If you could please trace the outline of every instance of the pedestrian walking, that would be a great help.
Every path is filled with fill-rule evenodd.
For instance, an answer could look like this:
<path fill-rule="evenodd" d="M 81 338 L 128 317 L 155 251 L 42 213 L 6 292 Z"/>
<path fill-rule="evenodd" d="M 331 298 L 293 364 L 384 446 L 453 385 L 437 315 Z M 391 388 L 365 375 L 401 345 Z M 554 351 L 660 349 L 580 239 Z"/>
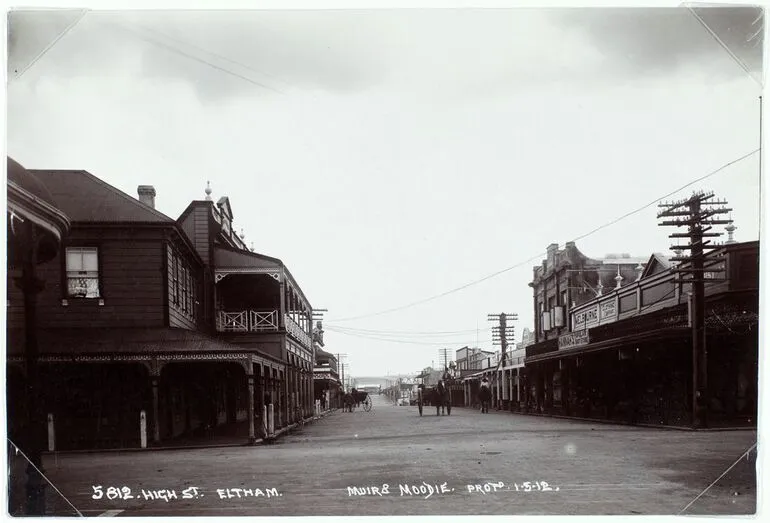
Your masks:
<path fill-rule="evenodd" d="M 489 405 L 491 398 L 491 391 L 488 380 L 485 376 L 482 380 L 478 395 L 481 403 L 481 413 L 489 413 Z"/>

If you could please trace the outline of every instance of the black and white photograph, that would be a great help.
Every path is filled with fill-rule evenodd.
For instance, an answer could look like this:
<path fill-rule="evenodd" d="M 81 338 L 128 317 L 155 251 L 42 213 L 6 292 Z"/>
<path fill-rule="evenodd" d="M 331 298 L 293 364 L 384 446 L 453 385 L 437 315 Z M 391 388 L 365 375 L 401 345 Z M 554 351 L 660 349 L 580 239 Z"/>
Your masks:
<path fill-rule="evenodd" d="M 453 2 L 443 6 L 371 1 L 351 4 L 285 2 L 6 6 L 6 250 L 4 363 L 5 516 L 41 518 L 102 517 L 157 518 L 309 517 L 634 516 L 754 518 L 763 512 L 762 473 L 767 363 L 761 347 L 767 263 L 760 269 L 760 242 L 768 217 L 762 195 L 766 9 L 754 4 L 659 3 L 615 5 Z"/>

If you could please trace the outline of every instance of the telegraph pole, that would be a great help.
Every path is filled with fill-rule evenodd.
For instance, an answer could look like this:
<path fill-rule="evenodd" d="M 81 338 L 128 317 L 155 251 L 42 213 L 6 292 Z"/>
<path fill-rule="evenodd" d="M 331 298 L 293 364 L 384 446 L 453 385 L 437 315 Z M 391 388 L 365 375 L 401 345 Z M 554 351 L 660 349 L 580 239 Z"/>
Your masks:
<path fill-rule="evenodd" d="M 515 338 L 515 327 L 512 325 L 508 325 L 508 321 L 515 321 L 519 319 L 516 313 L 509 314 L 503 313 L 498 314 L 488 314 L 488 321 L 496 321 L 500 323 L 497 326 L 493 327 L 493 345 L 501 345 L 501 358 L 502 366 L 505 366 L 506 360 L 506 356 L 508 345 L 508 337 Z"/>
<path fill-rule="evenodd" d="M 444 348 L 440 349 L 439 350 L 439 361 L 444 370 L 445 373 L 447 369 L 449 361 L 448 353 L 450 349 Z"/>
<path fill-rule="evenodd" d="M 343 393 L 345 390 L 344 366 L 344 364 L 342 363 L 342 359 L 347 357 L 347 353 L 338 353 L 336 354 L 338 366 L 340 371 L 340 375 L 343 388 Z"/>
<path fill-rule="evenodd" d="M 687 227 L 687 232 L 670 234 L 669 238 L 688 239 L 690 244 L 671 246 L 675 250 L 691 250 L 691 255 L 679 256 L 670 259 L 681 263 L 673 270 L 681 275 L 674 282 L 691 286 L 692 305 L 691 310 L 692 344 L 692 417 L 694 428 L 708 428 L 708 388 L 707 351 L 705 327 L 705 282 L 724 281 L 724 277 L 718 279 L 715 274 L 724 270 L 724 264 L 718 260 L 709 260 L 707 265 L 705 252 L 721 247 L 703 239 L 720 237 L 720 232 L 710 232 L 712 225 L 731 224 L 732 220 L 714 218 L 732 210 L 725 207 L 726 201 L 709 201 L 715 194 L 699 192 L 686 199 L 675 202 L 659 204 L 664 210 L 658 213 L 658 218 L 668 217 L 675 219 L 659 222 L 660 226 Z"/>
<path fill-rule="evenodd" d="M 515 327 L 507 324 L 518 319 L 517 313 L 500 313 L 498 314 L 488 314 L 488 321 L 497 321 L 498 325 L 493 328 L 493 345 L 501 345 L 501 359 L 496 369 L 505 368 L 508 345 L 508 337 L 515 339 Z M 499 410 L 502 404 L 503 392 L 498 375 L 498 370 L 495 370 L 494 377 L 498 397 L 497 399 L 498 403 L 497 408 Z"/>

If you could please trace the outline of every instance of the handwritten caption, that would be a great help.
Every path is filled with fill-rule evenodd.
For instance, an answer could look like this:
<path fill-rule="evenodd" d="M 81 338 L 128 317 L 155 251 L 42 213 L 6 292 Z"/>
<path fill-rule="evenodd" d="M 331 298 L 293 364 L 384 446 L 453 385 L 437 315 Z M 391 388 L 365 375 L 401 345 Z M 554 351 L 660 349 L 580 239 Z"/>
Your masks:
<path fill-rule="evenodd" d="M 92 485 L 93 493 L 91 497 L 95 500 L 127 500 L 136 499 L 152 501 L 158 500 L 168 502 L 179 499 L 188 500 L 195 500 L 203 498 L 205 494 L 201 488 L 194 486 L 179 490 L 173 489 L 140 489 L 133 491 L 129 486 L 112 486 Z M 282 493 L 275 488 L 220 488 L 212 491 L 214 496 L 219 499 L 266 498 L 283 497 Z"/>
<path fill-rule="evenodd" d="M 395 495 L 402 497 L 407 496 L 420 496 L 427 499 L 435 495 L 450 495 L 458 490 L 445 482 L 441 483 L 428 483 L 424 481 L 418 484 L 399 484 L 394 487 L 386 483 L 379 485 L 357 486 L 347 486 L 347 497 L 360 496 L 377 496 L 381 497 Z M 559 487 L 555 487 L 544 481 L 525 481 L 521 483 L 488 482 L 477 484 L 466 484 L 459 492 L 487 495 L 502 491 L 509 492 L 534 492 L 559 491 Z"/>

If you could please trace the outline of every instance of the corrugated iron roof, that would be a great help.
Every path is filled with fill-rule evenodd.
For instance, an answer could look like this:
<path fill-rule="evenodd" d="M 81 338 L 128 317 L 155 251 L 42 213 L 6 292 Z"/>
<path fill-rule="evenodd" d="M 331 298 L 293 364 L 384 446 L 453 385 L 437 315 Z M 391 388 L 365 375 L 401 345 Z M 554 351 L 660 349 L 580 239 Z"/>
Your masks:
<path fill-rule="evenodd" d="M 57 207 L 70 217 L 72 222 L 88 222 L 111 223 L 120 222 L 143 223 L 174 223 L 173 219 L 169 217 L 84 170 L 27 170 L 32 173 L 44 184 L 55 200 Z"/>

